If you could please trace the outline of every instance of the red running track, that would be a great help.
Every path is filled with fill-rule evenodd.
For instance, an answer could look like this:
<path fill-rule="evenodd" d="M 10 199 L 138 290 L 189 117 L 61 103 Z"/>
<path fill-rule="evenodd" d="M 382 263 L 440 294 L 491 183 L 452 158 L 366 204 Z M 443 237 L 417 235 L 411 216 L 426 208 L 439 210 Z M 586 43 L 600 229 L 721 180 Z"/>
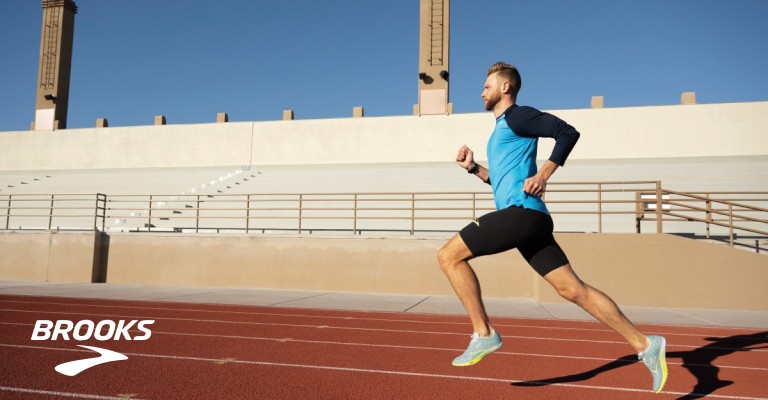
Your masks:
<path fill-rule="evenodd" d="M 108 399 L 444 399 L 499 398 L 522 399 L 768 399 L 768 332 L 744 329 L 647 325 L 640 327 L 648 333 L 666 335 L 668 342 L 669 379 L 663 393 L 656 395 L 650 392 L 651 380 L 649 373 L 619 336 L 598 323 L 577 321 L 494 318 L 494 325 L 504 339 L 504 347 L 473 367 L 451 367 L 451 360 L 465 349 L 471 328 L 466 317 L 401 313 L 359 312 L 244 306 L 52 298 L 2 295 L 0 299 L 0 355 L 3 361 L 0 376 L 0 399 L 50 399 L 73 398 Z M 32 341 L 31 337 L 37 320 L 103 321 L 154 320 L 149 340 Z M 101 347 L 125 354 L 129 359 L 95 366 L 71 378 L 53 370 L 59 364 L 97 355 L 77 345 Z M 143 335 L 134 325 L 129 335 Z"/>

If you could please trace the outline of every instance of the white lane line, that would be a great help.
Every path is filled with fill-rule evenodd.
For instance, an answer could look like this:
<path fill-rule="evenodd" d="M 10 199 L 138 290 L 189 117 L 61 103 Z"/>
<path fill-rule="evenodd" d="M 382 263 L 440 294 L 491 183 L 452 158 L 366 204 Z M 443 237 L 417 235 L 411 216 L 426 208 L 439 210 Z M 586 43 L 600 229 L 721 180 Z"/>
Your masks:
<path fill-rule="evenodd" d="M 229 335 L 162 331 L 153 330 L 153 335 L 187 336 L 192 337 L 224 339 L 268 341 L 275 341 L 283 343 L 291 342 L 296 343 L 365 347 L 399 349 L 408 350 L 443 351 L 460 353 L 463 349 L 453 348 L 430 347 L 387 344 L 310 340 L 280 337 L 279 338 L 269 337 L 261 337 L 237 335 Z M 592 357 L 551 354 L 511 352 L 503 351 L 495 351 L 493 354 L 513 356 L 536 357 L 544 358 L 614 362 L 615 358 Z M 685 367 L 710 368 L 715 368 L 745 370 L 768 371 L 768 368 L 736 366 L 732 365 L 696 364 L 690 363 L 674 362 L 667 358 L 668 365 L 679 365 Z M 0 343 L 0 346 L 16 346 L 12 344 L 4 344 Z M 505 338 L 515 338 L 510 336 L 505 336 Z M 139 332 L 137 329 L 130 332 Z M 635 361 L 627 362 L 629 365 Z M 0 321 L 0 325 L 5 324 Z"/>
<path fill-rule="evenodd" d="M 320 365 L 286 363 L 246 360 L 233 360 L 226 363 L 226 365 L 239 364 L 301 369 L 307 369 L 387 375 L 426 378 L 492 382 L 509 384 L 518 383 L 532 383 L 527 381 L 486 377 L 478 377 L 401 371 L 330 366 Z M 651 393 L 648 389 L 597 386 L 593 385 L 584 385 L 564 383 L 554 383 L 547 386 L 551 386 L 592 390 L 599 390 L 641 393 Z M 198 357 L 152 354 L 134 353 L 125 353 L 130 356 L 173 360 L 180 361 L 196 361 L 216 363 L 221 361 L 221 359 Z M 664 394 L 681 395 L 687 395 L 698 397 L 716 398 L 738 400 L 768 400 L 768 398 L 758 397 L 733 396 L 714 394 L 706 394 L 681 392 L 663 391 Z M 37 346 L 10 345 L 14 347 L 48 350 L 73 351 L 70 349 L 50 348 Z"/>
<path fill-rule="evenodd" d="M 94 399 L 99 400 L 125 400 L 125 397 L 119 397 L 105 396 L 89 394 L 42 390 L 25 388 L 12 387 L 0 386 L 0 391 L 40 395 L 45 395 L 69 398 Z M 135 400 L 141 400 L 139 399 L 132 399 Z"/>
<path fill-rule="evenodd" d="M 331 329 L 341 330 L 382 332 L 404 334 L 414 334 L 462 336 L 469 336 L 465 333 L 436 331 L 426 331 L 393 329 L 371 328 L 338 326 L 322 325 L 293 324 L 247 321 L 238 321 L 218 320 L 145 316 L 84 313 L 63 312 L 67 315 L 77 315 L 95 317 L 140 319 L 154 319 L 158 321 L 179 321 L 188 322 L 256 326 L 269 326 L 294 328 Z M 601 340 L 563 338 L 513 335 L 505 334 L 505 338 L 532 340 L 557 341 L 627 346 L 625 341 Z M 9 311 L 25 313 L 44 313 L 61 315 L 62 311 L 44 311 L 0 309 L 0 311 Z M 668 344 L 668 348 L 699 349 L 703 346 L 697 345 Z M 716 350 L 735 351 L 733 348 L 707 347 L 708 350 Z M 768 349 L 753 349 L 752 352 L 768 352 Z"/>
<path fill-rule="evenodd" d="M 426 324 L 453 325 L 468 326 L 470 322 L 442 321 L 424 321 L 412 319 L 397 319 L 357 317 L 326 315 L 318 315 L 245 311 L 211 310 L 164 307 L 122 306 L 109 305 L 27 301 L 8 300 L 0 300 L 0 303 L 34 304 L 72 306 L 117 309 L 117 308 L 162 311 L 205 313 L 244 315 L 255 315 L 300 318 L 310 318 L 388 322 Z M 493 326 L 504 327 L 550 329 L 557 330 L 570 330 L 604 332 L 613 332 L 609 329 L 601 328 L 603 326 L 598 321 L 590 320 L 554 320 L 546 318 L 520 317 L 496 317 L 500 319 L 525 320 L 523 321 L 536 320 L 555 321 L 567 323 L 584 323 L 595 324 L 596 328 L 586 328 L 508 324 L 495 324 Z M 753 328 L 738 328 L 722 326 L 695 326 L 690 328 L 716 330 L 738 330 L 753 332 Z M 686 337 L 705 336 L 712 336 L 706 332 L 697 334 L 654 331 L 653 333 L 668 336 L 682 336 Z M 405 314 L 401 312 L 371 311 L 333 310 L 317 309 L 317 311 L 340 312 L 345 312 L 361 314 L 374 313 Z M 209 304 L 222 306 L 275 308 L 271 306 L 249 305 L 215 304 Z M 667 328 L 678 327 L 682 328 L 686 325 L 669 325 L 646 323 L 642 324 Z M 459 318 L 464 316 L 455 316 Z"/>
<path fill-rule="evenodd" d="M 160 334 L 182 336 L 205 337 L 232 339 L 286 342 L 329 345 L 368 347 L 391 348 L 395 349 L 416 350 L 426 350 L 441 351 L 460 352 L 464 349 L 432 347 L 398 345 L 363 343 L 313 340 L 308 340 L 289 338 L 273 338 L 231 335 L 225 335 L 205 334 L 153 331 L 153 334 Z M 614 358 L 593 357 L 529 353 L 499 351 L 495 351 L 494 354 L 502 355 L 534 357 L 564 359 L 600 361 L 613 362 L 618 360 Z M 768 368 L 705 364 L 699 364 L 676 362 L 671 362 L 667 356 L 667 361 L 668 365 L 678 365 L 686 367 L 709 368 L 736 369 L 762 371 L 768 371 Z M 626 364 L 631 364 L 638 361 L 627 361 Z"/>

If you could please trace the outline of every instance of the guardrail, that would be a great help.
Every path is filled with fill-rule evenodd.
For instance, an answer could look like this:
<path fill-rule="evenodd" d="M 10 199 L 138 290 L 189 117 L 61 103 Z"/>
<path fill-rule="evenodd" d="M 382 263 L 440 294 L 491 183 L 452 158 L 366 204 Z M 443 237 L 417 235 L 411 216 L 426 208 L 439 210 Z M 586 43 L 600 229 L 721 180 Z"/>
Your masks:
<path fill-rule="evenodd" d="M 265 233 L 279 231 L 317 233 L 326 231 L 349 232 L 356 234 L 373 231 L 411 234 L 430 232 L 455 232 L 468 222 L 495 208 L 491 193 L 482 192 L 424 192 L 420 193 L 305 193 L 261 194 L 129 195 L 13 194 L 0 196 L 0 229 L 45 229 L 49 230 L 88 229 L 105 231 L 224 232 Z M 641 232 L 641 226 L 654 221 L 657 233 L 670 232 L 690 230 L 679 225 L 694 223 L 702 237 L 727 236 L 732 247 L 737 233 L 761 240 L 768 238 L 768 192 L 731 192 L 685 193 L 663 189 L 658 181 L 616 182 L 550 182 L 544 198 L 560 231 L 599 232 Z"/>
<path fill-rule="evenodd" d="M 0 195 L 0 229 L 10 230 L 19 229 L 39 229 L 52 230 L 56 229 L 77 230 L 105 230 L 104 220 L 106 210 L 107 196 L 103 194 L 10 194 L 8 195 Z M 12 222 L 20 224 L 14 226 Z"/>

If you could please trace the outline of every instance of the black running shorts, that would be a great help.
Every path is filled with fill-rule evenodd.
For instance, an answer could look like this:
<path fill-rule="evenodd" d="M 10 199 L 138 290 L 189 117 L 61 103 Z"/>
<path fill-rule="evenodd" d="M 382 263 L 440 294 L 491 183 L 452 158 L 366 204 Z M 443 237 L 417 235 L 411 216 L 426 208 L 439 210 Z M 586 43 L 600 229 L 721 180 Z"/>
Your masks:
<path fill-rule="evenodd" d="M 560 267 L 569 263 L 565 254 L 555 240 L 553 234 L 553 222 L 550 215 L 537 211 L 514 206 L 506 209 L 492 212 L 482 216 L 462 229 L 459 234 L 471 252 L 474 257 L 496 254 L 515 248 L 519 250 L 522 255 L 538 274 L 542 276 Z"/>

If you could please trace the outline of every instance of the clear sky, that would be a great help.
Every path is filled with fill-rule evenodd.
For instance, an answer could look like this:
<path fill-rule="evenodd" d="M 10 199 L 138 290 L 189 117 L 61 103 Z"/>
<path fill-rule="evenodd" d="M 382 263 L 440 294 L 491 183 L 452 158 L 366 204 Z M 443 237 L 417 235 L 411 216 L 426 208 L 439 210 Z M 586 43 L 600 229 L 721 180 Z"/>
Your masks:
<path fill-rule="evenodd" d="M 155 115 L 164 114 L 170 124 L 215 122 L 217 112 L 228 112 L 231 121 L 281 120 L 283 109 L 293 109 L 297 119 L 350 117 L 354 106 L 364 106 L 366 116 L 410 115 L 417 100 L 419 0 L 326 0 L 320 1 L 214 0 L 75 0 L 80 10 L 76 16 L 68 128 L 94 127 L 97 118 L 106 117 L 111 126 L 152 125 Z M 500 60 L 516 64 L 523 75 L 523 88 L 517 102 L 546 110 L 589 108 L 591 96 L 604 95 L 606 107 L 679 104 L 681 92 L 696 91 L 698 103 L 768 101 L 768 0 L 455 0 L 451 1 L 450 98 L 456 113 L 482 112 L 480 94 L 488 65 Z M 27 130 L 34 116 L 42 12 L 40 0 L 4 0 L 0 18 L 0 131 Z"/>

